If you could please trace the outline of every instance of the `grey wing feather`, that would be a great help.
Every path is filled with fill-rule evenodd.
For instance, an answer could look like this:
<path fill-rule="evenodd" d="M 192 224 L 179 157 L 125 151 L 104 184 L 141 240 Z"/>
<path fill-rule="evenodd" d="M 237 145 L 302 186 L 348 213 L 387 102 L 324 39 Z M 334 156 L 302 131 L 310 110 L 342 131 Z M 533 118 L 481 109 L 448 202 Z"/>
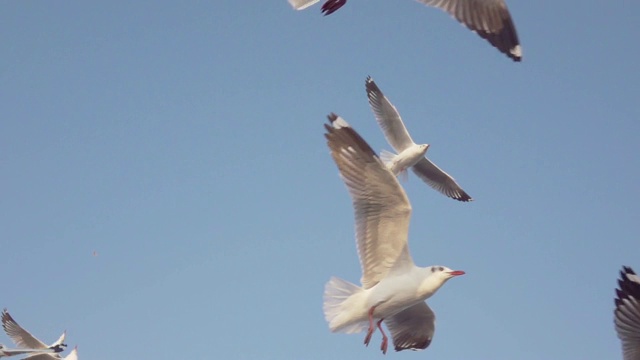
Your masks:
<path fill-rule="evenodd" d="M 395 107 L 382 92 L 372 78 L 367 76 L 365 85 L 370 105 L 376 119 L 390 145 L 399 153 L 415 144 L 410 136 L 401 118 L 399 113 Z"/>
<path fill-rule="evenodd" d="M 467 202 L 473 200 L 457 183 L 455 179 L 438 167 L 427 158 L 423 158 L 416 163 L 412 168 L 415 174 L 430 186 L 445 195 L 456 200 Z"/>
<path fill-rule="evenodd" d="M 515 61 L 521 61 L 522 57 L 522 52 L 516 29 L 506 3 L 502 0 L 417 0 L 427 5 L 439 8 L 448 13 L 468 28 L 476 33 L 492 45 Z"/>
<path fill-rule="evenodd" d="M 640 360 L 640 279 L 630 267 L 623 267 L 618 282 L 619 287 L 616 291 L 614 318 L 615 329 L 622 342 L 623 360 Z"/>
<path fill-rule="evenodd" d="M 425 302 L 420 302 L 384 320 L 385 323 L 391 334 L 396 352 L 409 349 L 414 350 L 421 350 L 427 348 L 431 343 L 435 330 L 435 315 Z"/>
<path fill-rule="evenodd" d="M 7 334 L 17 346 L 25 348 L 36 349 L 43 349 L 48 348 L 48 346 L 21 327 L 11 316 L 5 308 L 2 313 L 2 324 L 4 329 Z"/>
<path fill-rule="evenodd" d="M 356 241 L 362 269 L 362 284 L 365 289 L 371 288 L 387 275 L 391 269 L 409 268 L 414 266 L 408 247 L 408 231 L 411 212 L 411 206 L 405 192 L 394 175 L 387 168 L 364 139 L 341 118 L 332 113 L 329 117 L 331 125 L 325 124 L 327 132 L 325 136 L 333 158 L 347 187 L 352 198 L 356 223 Z"/>

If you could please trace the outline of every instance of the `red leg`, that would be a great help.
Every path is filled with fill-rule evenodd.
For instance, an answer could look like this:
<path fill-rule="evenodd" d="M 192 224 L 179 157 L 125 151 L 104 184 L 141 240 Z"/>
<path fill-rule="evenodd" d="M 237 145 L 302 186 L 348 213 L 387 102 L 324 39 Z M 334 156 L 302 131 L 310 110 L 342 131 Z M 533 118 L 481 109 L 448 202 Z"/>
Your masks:
<path fill-rule="evenodd" d="M 381 351 L 382 349 L 383 354 L 386 354 L 388 345 L 388 338 L 383 329 L 381 326 L 381 322 L 382 323 L 384 319 L 382 319 L 377 322 L 377 326 L 380 331 L 382 334 L 383 338 L 381 346 Z"/>
<path fill-rule="evenodd" d="M 364 342 L 365 345 L 368 346 L 372 336 L 375 330 L 373 317 L 373 313 L 375 309 L 375 305 L 374 307 L 371 307 L 368 313 L 369 323 L 369 327 Z"/>

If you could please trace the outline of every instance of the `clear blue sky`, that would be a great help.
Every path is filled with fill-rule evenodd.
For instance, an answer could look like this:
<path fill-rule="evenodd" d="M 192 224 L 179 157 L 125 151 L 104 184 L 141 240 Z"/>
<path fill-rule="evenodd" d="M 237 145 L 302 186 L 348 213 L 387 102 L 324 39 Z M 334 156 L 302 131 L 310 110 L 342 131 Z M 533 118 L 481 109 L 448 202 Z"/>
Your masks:
<path fill-rule="evenodd" d="M 64 328 L 83 359 L 380 359 L 378 334 L 369 349 L 362 345 L 363 335 L 330 334 L 321 311 L 323 285 L 333 274 L 357 283 L 360 271 L 355 249 L 351 201 L 325 145 L 322 126 L 329 112 L 336 112 L 352 124 L 375 149 L 388 148 L 368 106 L 363 83 L 369 74 L 397 106 L 415 141 L 432 144 L 428 156 L 454 176 L 475 201 L 466 205 L 441 196 L 412 175 L 404 185 L 414 208 L 409 242 L 417 265 L 445 265 L 468 273 L 447 283 L 429 302 L 438 319 L 434 341 L 425 352 L 389 353 L 388 359 L 619 359 L 621 350 L 613 328 L 612 311 L 617 272 L 623 263 L 640 269 L 638 226 L 640 219 L 640 70 L 640 5 L 636 2 L 508 1 L 524 51 L 524 62 L 514 63 L 445 14 L 414 1 L 353 0 L 330 17 L 321 16 L 319 5 L 296 13 L 285 0 L 272 1 L 142 2 L 63 2 L 7 1 L 0 4 L 0 237 L 2 281 L 0 307 L 7 307 L 18 322 L 45 341 L 54 341 Z"/>

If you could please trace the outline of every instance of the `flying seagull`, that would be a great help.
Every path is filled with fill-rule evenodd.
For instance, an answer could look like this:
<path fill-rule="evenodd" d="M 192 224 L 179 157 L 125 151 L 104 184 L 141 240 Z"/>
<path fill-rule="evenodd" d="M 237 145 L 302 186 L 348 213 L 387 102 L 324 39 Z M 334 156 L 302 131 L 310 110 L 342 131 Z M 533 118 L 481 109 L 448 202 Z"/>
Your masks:
<path fill-rule="evenodd" d="M 3 328 L 7 334 L 18 347 L 34 349 L 43 349 L 56 348 L 62 351 L 62 348 L 67 346 L 64 342 L 66 335 L 66 330 L 52 345 L 47 345 L 35 337 L 16 322 L 5 308 L 2 313 L 1 318 Z M 61 359 L 60 355 L 56 353 L 42 353 L 37 355 L 29 357 L 29 360 L 42 360 Z"/>
<path fill-rule="evenodd" d="M 388 142 L 398 154 L 394 157 L 384 153 L 381 155 L 391 169 L 396 175 L 410 167 L 416 175 L 433 188 L 445 195 L 456 200 L 467 202 L 473 200 L 457 183 L 454 178 L 442 170 L 422 154 L 416 157 L 419 148 L 429 145 L 417 145 L 412 139 L 403 123 L 399 113 L 395 107 L 382 92 L 370 76 L 366 80 L 365 86 L 370 105 L 376 119 Z"/>
<path fill-rule="evenodd" d="M 514 61 L 518 62 L 522 60 L 522 51 L 514 23 L 504 0 L 417 0 L 423 4 L 441 9 L 453 17 L 470 30 L 476 33 Z M 328 15 L 336 11 L 345 4 L 347 0 L 326 0 L 322 7 L 323 15 Z M 288 0 L 295 10 L 302 10 L 318 2 L 320 0 Z"/>
<path fill-rule="evenodd" d="M 430 297 L 450 278 L 464 274 L 464 271 L 455 271 L 443 266 L 416 267 L 408 250 L 408 234 L 411 206 L 405 192 L 395 176 L 385 165 L 363 138 L 343 119 L 332 113 L 328 117 L 331 124 L 325 124 L 325 136 L 333 158 L 352 198 L 355 215 L 357 247 L 362 270 L 361 287 L 333 276 L 325 286 L 323 304 L 325 317 L 332 332 L 358 333 L 367 330 L 364 342 L 368 346 L 377 325 L 383 337 L 381 347 L 383 353 L 387 352 L 388 338 L 381 325 L 383 321 L 392 336 L 395 351 L 410 349 L 417 350 L 428 348 L 435 330 L 435 315 L 424 301 Z"/>
<path fill-rule="evenodd" d="M 614 314 L 614 322 L 616 331 L 622 343 L 623 360 L 640 360 L 640 277 L 629 267 L 624 266 L 620 273 L 620 278 L 618 282 L 619 289 L 616 289 L 615 307 Z"/>
<path fill-rule="evenodd" d="M 52 349 L 46 348 L 48 349 L 27 349 L 23 348 L 17 349 L 11 349 L 6 347 L 2 344 L 0 344 L 0 358 L 5 357 L 28 354 L 54 353 L 58 350 L 63 350 L 60 348 Z M 35 357 L 28 357 L 29 359 L 33 359 Z"/>

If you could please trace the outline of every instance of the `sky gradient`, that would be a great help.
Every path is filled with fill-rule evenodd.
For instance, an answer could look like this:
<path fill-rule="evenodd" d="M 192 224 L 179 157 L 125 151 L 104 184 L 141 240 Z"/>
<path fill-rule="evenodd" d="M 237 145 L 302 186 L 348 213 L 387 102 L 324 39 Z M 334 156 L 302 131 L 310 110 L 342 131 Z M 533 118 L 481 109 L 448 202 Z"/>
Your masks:
<path fill-rule="evenodd" d="M 415 142 L 429 144 L 428 157 L 452 175 L 476 201 L 463 204 L 440 195 L 411 174 L 403 184 L 413 207 L 409 246 L 417 266 L 444 265 L 468 273 L 450 281 L 428 302 L 438 318 L 433 342 L 425 352 L 391 352 L 386 357 L 409 359 L 617 359 L 621 354 L 612 315 L 617 273 L 623 264 L 640 269 L 640 243 L 637 233 L 640 211 L 640 70 L 640 3 L 630 0 L 597 3 L 508 1 L 523 48 L 523 63 L 515 63 L 442 12 L 414 1 L 352 0 L 335 14 L 323 18 L 319 5 L 297 12 L 283 0 L 246 3 L 238 1 L 187 2 L 151 1 L 102 3 L 6 1 L 0 12 L 0 184 L 0 239 L 3 280 L 0 302 L 20 324 L 45 342 L 53 342 L 66 328 L 69 347 L 78 346 L 81 359 L 380 359 L 378 333 L 368 349 L 362 343 L 364 335 L 330 334 L 322 314 L 322 291 L 331 275 L 358 283 L 360 270 L 355 247 L 352 203 L 326 147 L 322 125 L 331 111 L 341 115 L 377 150 L 389 149 L 367 103 L 363 82 L 370 74 L 400 112 Z M 3 334 L 0 343 L 11 344 Z"/>

